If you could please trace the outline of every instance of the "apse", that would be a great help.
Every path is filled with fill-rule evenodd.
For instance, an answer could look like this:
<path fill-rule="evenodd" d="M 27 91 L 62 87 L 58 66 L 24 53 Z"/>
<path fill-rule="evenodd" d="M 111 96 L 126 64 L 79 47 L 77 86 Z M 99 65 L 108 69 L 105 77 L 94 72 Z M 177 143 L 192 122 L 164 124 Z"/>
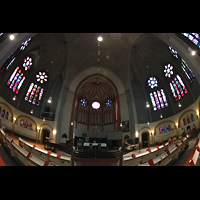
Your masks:
<path fill-rule="evenodd" d="M 93 137 L 106 138 L 107 131 L 115 131 L 119 130 L 120 119 L 119 112 L 119 105 L 118 92 L 116 87 L 114 83 L 108 78 L 100 74 L 93 74 L 81 81 L 76 90 L 74 101 L 73 109 L 72 113 L 74 113 L 74 119 L 76 127 L 75 128 L 75 135 L 81 137 L 83 133 L 87 133 L 88 137 Z"/>

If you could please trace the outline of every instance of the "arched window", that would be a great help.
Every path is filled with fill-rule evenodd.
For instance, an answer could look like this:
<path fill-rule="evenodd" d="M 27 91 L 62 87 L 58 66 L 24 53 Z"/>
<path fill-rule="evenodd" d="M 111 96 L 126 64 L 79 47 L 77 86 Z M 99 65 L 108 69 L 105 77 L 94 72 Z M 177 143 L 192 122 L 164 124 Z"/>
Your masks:
<path fill-rule="evenodd" d="M 184 117 L 183 120 L 184 125 L 186 125 L 186 119 Z"/>
<path fill-rule="evenodd" d="M 169 46 L 169 49 L 171 53 L 174 57 L 178 59 L 178 55 L 177 51 L 172 48 L 172 46 Z"/>
<path fill-rule="evenodd" d="M 169 123 L 168 127 L 168 131 L 171 131 L 171 125 Z"/>
<path fill-rule="evenodd" d="M 168 127 L 164 126 L 164 132 L 167 132 L 167 128 Z"/>
<path fill-rule="evenodd" d="M 25 50 L 25 49 L 28 45 L 31 40 L 31 38 L 29 38 L 29 39 L 24 41 L 21 45 L 20 49 L 21 51 Z"/>
<path fill-rule="evenodd" d="M 195 75 L 194 74 L 187 64 L 182 58 L 181 61 L 181 67 L 185 73 L 187 77 L 190 81 L 191 83 L 194 82 Z"/>
<path fill-rule="evenodd" d="M 4 63 L 1 68 L 2 77 L 3 76 L 4 76 L 9 68 L 14 62 L 16 58 L 16 50 L 15 50 Z"/>
<path fill-rule="evenodd" d="M 29 124 L 29 129 L 32 130 L 32 123 Z"/>
<path fill-rule="evenodd" d="M 187 116 L 187 122 L 190 123 L 190 118 L 191 117 Z"/>
<path fill-rule="evenodd" d="M 10 112 L 6 112 L 5 117 L 8 121 L 9 113 Z"/>
<path fill-rule="evenodd" d="M 187 77 L 190 81 L 191 83 L 194 82 L 195 76 L 194 74 L 188 65 L 185 61 L 185 60 L 181 58 L 181 67 Z M 177 51 L 176 51 L 171 47 L 169 47 L 170 51 L 174 57 L 176 57 L 178 60 L 178 55 Z M 196 37 L 191 36 L 191 38 L 195 40 L 196 41 L 198 41 L 194 38 Z M 194 35 L 197 36 L 199 39 L 199 34 L 196 34 L 198 35 Z"/>
<path fill-rule="evenodd" d="M 20 126 L 24 126 L 24 120 L 22 119 L 20 123 Z"/>
<path fill-rule="evenodd" d="M 158 89 L 150 93 L 150 97 L 152 104 L 154 112 L 155 111 L 163 108 L 168 107 L 168 104 L 166 96 L 164 90 L 162 89 L 158 90 Z M 159 87 L 158 86 L 158 82 L 156 78 L 154 77 L 150 77 L 148 81 L 148 85 L 151 89 Z"/>
<path fill-rule="evenodd" d="M 198 33 L 181 33 L 186 37 L 197 46 L 200 48 L 200 34 Z"/>
<path fill-rule="evenodd" d="M 27 120 L 24 124 L 24 128 L 27 128 L 28 127 L 28 123 Z"/>
<path fill-rule="evenodd" d="M 21 70 L 20 71 L 19 65 L 12 74 L 9 79 L 7 83 L 8 86 L 9 84 L 9 88 L 13 90 L 12 91 L 16 93 L 17 95 L 25 79 L 25 77 Z"/>
<path fill-rule="evenodd" d="M 36 84 L 32 83 L 31 83 L 25 97 L 25 101 L 29 101 L 28 102 L 38 106 L 40 105 L 40 101 L 41 101 L 44 90 L 44 88 L 42 88 Z"/>
<path fill-rule="evenodd" d="M 194 121 L 194 117 L 192 113 L 191 115 L 191 121 L 193 122 Z"/>
<path fill-rule="evenodd" d="M 160 134 L 164 133 L 163 132 L 163 131 L 162 127 L 159 128 Z"/>
<path fill-rule="evenodd" d="M 170 85 L 170 88 L 174 97 L 176 101 L 180 99 L 188 92 L 180 76 L 177 74 L 169 85 Z"/>
<path fill-rule="evenodd" d="M 3 109 L 2 113 L 2 117 L 6 116 L 5 115 L 5 109 Z"/>

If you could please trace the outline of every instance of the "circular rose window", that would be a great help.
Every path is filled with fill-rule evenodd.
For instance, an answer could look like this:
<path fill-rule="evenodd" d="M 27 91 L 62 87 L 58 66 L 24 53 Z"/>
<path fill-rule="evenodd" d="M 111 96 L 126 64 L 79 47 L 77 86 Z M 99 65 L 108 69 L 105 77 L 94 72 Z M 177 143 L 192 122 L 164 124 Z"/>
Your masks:
<path fill-rule="evenodd" d="M 93 102 L 92 104 L 92 108 L 95 109 L 99 109 L 100 107 L 100 103 L 98 102 Z"/>

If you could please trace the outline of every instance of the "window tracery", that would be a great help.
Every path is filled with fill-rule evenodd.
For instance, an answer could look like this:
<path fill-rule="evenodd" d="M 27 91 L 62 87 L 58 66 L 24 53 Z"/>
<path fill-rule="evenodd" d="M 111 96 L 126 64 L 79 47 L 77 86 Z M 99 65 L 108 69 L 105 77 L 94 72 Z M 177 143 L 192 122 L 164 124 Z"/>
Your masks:
<path fill-rule="evenodd" d="M 169 64 L 167 65 L 165 65 L 165 67 L 164 72 L 166 77 L 170 78 L 173 74 L 173 66 Z"/>

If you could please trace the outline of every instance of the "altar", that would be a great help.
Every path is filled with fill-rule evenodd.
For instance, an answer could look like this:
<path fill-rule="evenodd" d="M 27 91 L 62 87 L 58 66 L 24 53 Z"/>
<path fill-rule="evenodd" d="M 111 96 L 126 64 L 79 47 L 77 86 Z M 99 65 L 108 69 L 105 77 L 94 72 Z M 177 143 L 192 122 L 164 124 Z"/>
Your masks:
<path fill-rule="evenodd" d="M 106 149 L 107 145 L 106 143 L 98 143 L 94 142 L 92 143 L 84 142 L 83 146 L 85 147 L 89 147 L 91 144 L 92 148 L 94 146 L 98 146 L 105 147 Z"/>

